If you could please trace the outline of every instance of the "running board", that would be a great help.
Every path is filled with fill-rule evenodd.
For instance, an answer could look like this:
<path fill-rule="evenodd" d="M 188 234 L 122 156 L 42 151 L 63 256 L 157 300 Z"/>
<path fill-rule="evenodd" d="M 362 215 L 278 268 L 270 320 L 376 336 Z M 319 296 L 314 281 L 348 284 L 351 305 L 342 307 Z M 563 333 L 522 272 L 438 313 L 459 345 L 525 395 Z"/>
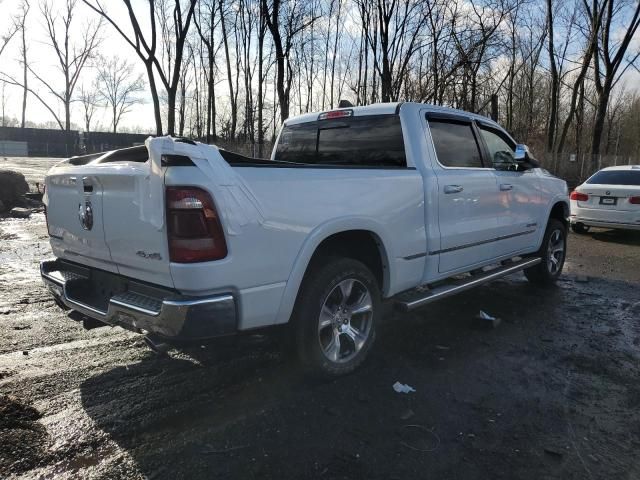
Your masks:
<path fill-rule="evenodd" d="M 421 287 L 420 290 L 413 290 L 396 296 L 395 301 L 396 307 L 402 311 L 409 311 L 421 307 L 430 303 L 450 296 L 527 268 L 535 266 L 541 262 L 541 257 L 523 259 L 491 270 L 476 274 L 472 274 L 470 277 L 455 281 L 449 284 L 441 285 L 434 288 L 426 290 Z"/>

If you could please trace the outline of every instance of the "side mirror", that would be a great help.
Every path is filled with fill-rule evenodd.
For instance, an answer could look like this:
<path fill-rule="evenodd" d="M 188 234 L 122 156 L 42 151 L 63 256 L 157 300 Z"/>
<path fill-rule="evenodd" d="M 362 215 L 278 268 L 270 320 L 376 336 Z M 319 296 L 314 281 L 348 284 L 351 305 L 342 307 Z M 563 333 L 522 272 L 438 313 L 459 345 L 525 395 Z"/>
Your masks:
<path fill-rule="evenodd" d="M 540 167 L 537 161 L 533 156 L 530 151 L 527 145 L 523 144 L 517 144 L 516 147 L 514 159 L 521 169 L 534 168 Z"/>

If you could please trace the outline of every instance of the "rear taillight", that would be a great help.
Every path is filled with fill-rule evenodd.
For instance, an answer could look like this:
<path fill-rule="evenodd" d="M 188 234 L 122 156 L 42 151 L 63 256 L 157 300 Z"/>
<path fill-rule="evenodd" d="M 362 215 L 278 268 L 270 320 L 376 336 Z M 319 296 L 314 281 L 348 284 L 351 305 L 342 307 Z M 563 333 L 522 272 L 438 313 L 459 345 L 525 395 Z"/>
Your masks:
<path fill-rule="evenodd" d="M 572 200 L 581 201 L 588 201 L 589 197 L 588 195 L 574 190 L 570 195 L 570 199 Z"/>
<path fill-rule="evenodd" d="M 634 204 L 640 204 L 640 196 L 634 196 L 629 198 L 629 203 Z"/>
<path fill-rule="evenodd" d="M 189 263 L 218 260 L 227 256 L 227 247 L 221 223 L 212 198 L 207 192 L 199 188 L 191 187 L 167 187 L 166 194 L 167 229 L 170 261 L 180 263 Z"/>

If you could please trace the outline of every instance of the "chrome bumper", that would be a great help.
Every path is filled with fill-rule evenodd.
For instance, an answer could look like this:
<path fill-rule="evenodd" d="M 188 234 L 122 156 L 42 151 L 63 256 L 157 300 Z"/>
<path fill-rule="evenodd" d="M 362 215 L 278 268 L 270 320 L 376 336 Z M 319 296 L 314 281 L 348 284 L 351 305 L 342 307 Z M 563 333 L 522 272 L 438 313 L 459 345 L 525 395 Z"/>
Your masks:
<path fill-rule="evenodd" d="M 208 297 L 190 297 L 182 296 L 169 289 L 149 285 L 115 274 L 96 270 L 61 260 L 43 260 L 40 265 L 41 276 L 45 284 L 57 299 L 71 309 L 109 325 L 118 326 L 141 333 L 146 332 L 169 338 L 182 340 L 211 338 L 235 333 L 237 329 L 236 305 L 232 295 L 225 294 Z"/>

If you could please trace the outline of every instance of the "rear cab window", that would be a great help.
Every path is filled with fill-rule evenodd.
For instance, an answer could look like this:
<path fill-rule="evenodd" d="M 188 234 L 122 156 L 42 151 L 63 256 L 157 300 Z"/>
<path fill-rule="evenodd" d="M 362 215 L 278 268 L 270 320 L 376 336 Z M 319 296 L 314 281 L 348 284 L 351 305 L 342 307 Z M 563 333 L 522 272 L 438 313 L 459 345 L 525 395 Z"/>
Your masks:
<path fill-rule="evenodd" d="M 596 173 L 585 182 L 588 184 L 613 185 L 636 186 L 640 186 L 640 170 L 635 171 L 633 170 L 604 170 Z"/>
<path fill-rule="evenodd" d="M 369 115 L 344 117 L 284 126 L 274 156 L 275 160 L 322 166 L 347 166 L 368 168 L 403 168 L 407 166 L 403 135 L 399 115 L 395 114 L 386 115 Z"/>

